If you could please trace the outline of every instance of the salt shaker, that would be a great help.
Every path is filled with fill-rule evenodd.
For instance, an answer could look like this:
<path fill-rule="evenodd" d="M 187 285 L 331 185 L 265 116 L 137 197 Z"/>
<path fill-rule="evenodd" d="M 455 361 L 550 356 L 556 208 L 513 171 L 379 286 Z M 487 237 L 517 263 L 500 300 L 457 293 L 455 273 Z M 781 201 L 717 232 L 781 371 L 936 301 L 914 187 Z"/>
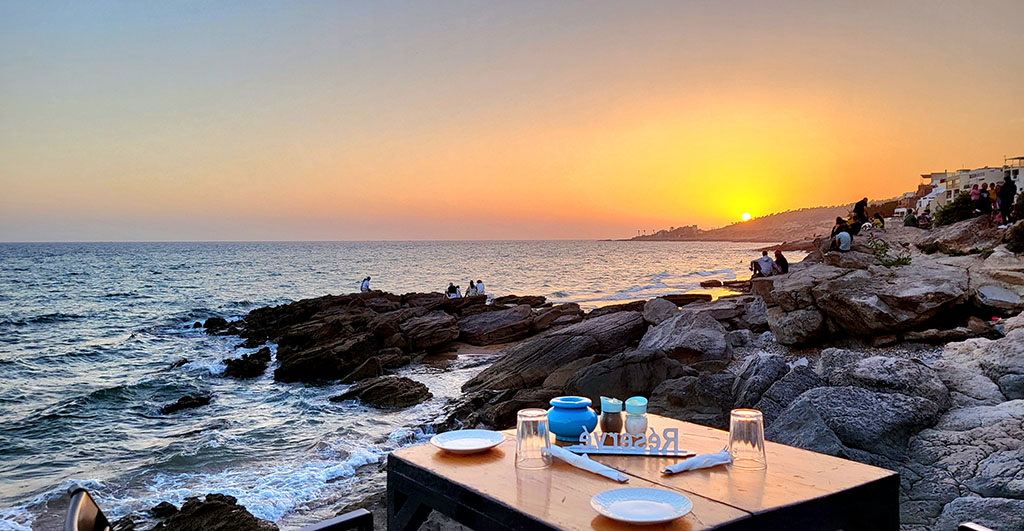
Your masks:
<path fill-rule="evenodd" d="M 600 425 L 602 433 L 621 433 L 623 428 L 622 409 L 622 401 L 614 398 L 600 396 L 601 408 Z"/>
<path fill-rule="evenodd" d="M 646 398 L 637 396 L 629 398 L 625 403 L 626 414 L 625 429 L 628 434 L 635 435 L 643 434 L 647 431 L 648 425 L 648 421 L 646 409 L 648 402 Z"/>

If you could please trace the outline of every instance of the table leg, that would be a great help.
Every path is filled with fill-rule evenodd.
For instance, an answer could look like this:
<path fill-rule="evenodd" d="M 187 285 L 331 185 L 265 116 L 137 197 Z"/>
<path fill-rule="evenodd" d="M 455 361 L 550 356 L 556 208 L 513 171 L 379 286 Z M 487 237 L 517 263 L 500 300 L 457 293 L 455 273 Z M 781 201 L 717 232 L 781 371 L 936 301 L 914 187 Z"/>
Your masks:
<path fill-rule="evenodd" d="M 401 491 L 389 481 L 387 489 L 387 525 L 388 531 L 413 531 L 419 528 L 431 513 L 432 509 L 428 506 L 423 504 L 417 495 L 405 493 Z"/>

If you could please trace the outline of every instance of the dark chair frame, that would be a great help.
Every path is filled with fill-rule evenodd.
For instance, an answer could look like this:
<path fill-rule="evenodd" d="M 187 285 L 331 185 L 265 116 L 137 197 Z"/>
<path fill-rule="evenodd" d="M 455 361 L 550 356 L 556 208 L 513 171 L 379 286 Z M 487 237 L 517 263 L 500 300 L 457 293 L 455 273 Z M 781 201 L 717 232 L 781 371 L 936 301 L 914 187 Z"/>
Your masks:
<path fill-rule="evenodd" d="M 78 485 L 74 485 L 68 490 L 71 500 L 66 516 L 64 531 L 113 531 L 109 521 L 93 498 L 86 489 Z M 299 531 L 374 531 L 373 515 L 365 509 L 357 509 L 328 520 L 304 527 Z"/>
<path fill-rule="evenodd" d="M 88 491 L 80 486 L 76 485 L 69 488 L 68 492 L 71 498 L 64 526 L 65 531 L 108 531 L 112 529 L 110 523 Z"/>

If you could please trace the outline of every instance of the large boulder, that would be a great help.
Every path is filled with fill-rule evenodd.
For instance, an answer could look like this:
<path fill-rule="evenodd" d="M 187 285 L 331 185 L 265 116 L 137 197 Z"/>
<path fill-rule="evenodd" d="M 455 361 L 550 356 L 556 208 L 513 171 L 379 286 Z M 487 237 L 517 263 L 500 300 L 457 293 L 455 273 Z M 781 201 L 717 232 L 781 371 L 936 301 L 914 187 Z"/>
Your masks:
<path fill-rule="evenodd" d="M 997 498 L 962 497 L 954 500 L 944 507 L 936 525 L 933 529 L 937 531 L 956 531 L 960 523 L 969 522 L 978 524 L 994 530 L 1017 530 L 1024 529 L 1024 500 L 1019 499 Z"/>
<path fill-rule="evenodd" d="M 874 266 L 866 270 L 857 270 L 837 278 L 819 283 L 811 289 L 817 306 L 843 330 L 854 335 L 881 335 L 909 329 L 923 324 L 944 311 L 954 308 L 967 300 L 968 278 L 965 269 L 935 263 L 915 264 L 890 269 Z"/>
<path fill-rule="evenodd" d="M 1017 315 L 1024 307 L 1024 301 L 1019 294 L 1006 288 L 999 286 L 990 284 L 981 286 L 975 289 L 974 294 L 974 301 L 976 306 L 988 312 L 1000 315 Z"/>
<path fill-rule="evenodd" d="M 378 407 L 387 408 L 408 407 L 425 401 L 433 396 L 425 385 L 405 377 L 391 376 L 384 376 L 360 381 L 341 394 L 330 398 L 333 403 L 357 398 L 363 402 Z"/>
<path fill-rule="evenodd" d="M 204 501 L 194 497 L 187 498 L 180 510 L 170 511 L 172 507 L 163 509 L 160 514 L 171 515 L 153 527 L 152 531 L 277 531 L 277 525 L 269 521 L 256 518 L 245 507 L 238 505 L 236 497 L 220 494 L 207 494 Z"/>
<path fill-rule="evenodd" d="M 533 314 L 529 305 L 522 304 L 505 310 L 480 313 L 459 319 L 458 326 L 460 339 L 474 345 L 486 345 L 510 342 L 524 337 L 529 334 L 533 320 Z"/>
<path fill-rule="evenodd" d="M 762 412 L 764 420 L 766 426 L 770 426 L 784 409 L 805 392 L 815 388 L 824 386 L 828 383 L 807 366 L 796 366 L 770 386 L 761 396 L 753 408 Z"/>
<path fill-rule="evenodd" d="M 708 313 L 700 312 L 683 311 L 676 316 L 648 330 L 640 342 L 638 350 L 661 351 L 671 358 L 696 368 L 720 368 L 729 362 L 731 350 L 727 341 L 725 328 Z"/>
<path fill-rule="evenodd" d="M 657 325 L 664 321 L 673 317 L 679 312 L 678 305 L 663 298 L 655 298 L 645 303 L 643 310 L 644 320 L 653 325 Z"/>
<path fill-rule="evenodd" d="M 614 397 L 623 400 L 633 396 L 650 396 L 653 390 L 665 380 L 679 377 L 685 374 L 696 376 L 695 371 L 668 357 L 660 351 L 650 351 L 639 350 L 620 354 L 582 369 L 570 378 L 565 385 L 566 394 L 589 397 L 595 405 L 600 403 L 600 396 Z"/>
<path fill-rule="evenodd" d="M 715 373 L 704 372 L 694 376 L 685 376 L 664 381 L 651 393 L 648 410 L 652 413 L 721 429 L 728 429 L 729 416 L 734 400 L 732 389 L 735 376 L 727 372 Z"/>
<path fill-rule="evenodd" d="M 1000 242 L 1000 231 L 989 216 L 980 216 L 971 219 L 940 227 L 935 228 L 923 234 L 917 241 L 917 247 L 927 253 L 939 252 L 949 254 L 963 254 L 991 249 Z"/>
<path fill-rule="evenodd" d="M 805 429 L 809 407 L 814 409 L 824 424 L 846 447 L 893 459 L 897 459 L 904 455 L 908 439 L 922 429 L 934 424 L 940 414 L 941 408 L 931 400 L 894 393 L 880 393 L 857 387 L 823 387 L 807 391 L 783 411 L 766 432 L 766 437 L 772 441 L 799 446 L 806 438 L 800 431 Z"/>
<path fill-rule="evenodd" d="M 1008 332 L 1006 336 L 998 340 L 972 339 L 959 343 L 948 344 L 943 351 L 943 358 L 958 366 L 975 369 L 996 384 L 1003 395 L 1010 400 L 1024 398 L 1024 328 L 1014 328 Z"/>
<path fill-rule="evenodd" d="M 525 389 L 539 386 L 556 370 L 577 360 L 591 356 L 601 351 L 600 343 L 594 338 L 583 335 L 554 335 L 543 337 L 537 337 L 511 346 L 505 349 L 499 359 L 463 385 L 462 390 L 468 392 L 484 390 Z M 585 321 L 579 324 L 584 324 L 591 321 Z"/>
<path fill-rule="evenodd" d="M 622 311 L 597 317 L 592 317 L 578 323 L 558 329 L 545 332 L 545 336 L 586 336 L 596 341 L 601 352 L 610 353 L 620 350 L 635 343 L 643 334 L 647 326 L 641 313 L 637 311 Z"/>
<path fill-rule="evenodd" d="M 857 361 L 832 376 L 829 383 L 834 386 L 855 386 L 885 393 L 899 393 L 910 396 L 918 396 L 930 400 L 943 409 L 949 408 L 950 401 L 949 391 L 934 370 L 917 359 L 908 359 L 879 356 L 871 356 Z"/>
<path fill-rule="evenodd" d="M 910 469 L 921 478 L 905 493 L 903 505 L 916 508 L 916 513 L 903 520 L 930 526 L 943 510 L 944 505 L 965 494 L 987 496 L 995 498 L 1019 498 L 1022 493 L 1022 471 L 1021 454 L 1024 449 L 1024 400 L 1014 400 L 991 406 L 966 407 L 953 410 L 944 415 L 934 427 L 922 431 L 910 442 L 907 460 Z M 957 518 L 992 525 L 997 529 L 1017 529 L 1012 520 L 995 519 L 985 520 L 982 511 L 973 511 L 969 514 L 960 513 Z"/>
<path fill-rule="evenodd" d="M 769 389 L 775 382 L 786 374 L 789 368 L 782 356 L 776 354 L 758 353 L 748 357 L 740 368 L 740 372 L 733 385 L 732 391 L 735 401 L 733 405 L 737 408 L 751 408 L 759 401 L 763 393 Z"/>
<path fill-rule="evenodd" d="M 822 313 L 815 308 L 811 307 L 786 311 L 780 305 L 767 308 L 767 321 L 769 327 L 779 343 L 785 345 L 799 345 L 816 341 L 825 331 L 825 325 Z"/>
<path fill-rule="evenodd" d="M 435 310 L 419 317 L 414 317 L 401 323 L 400 329 L 406 340 L 409 348 L 414 351 L 428 349 L 453 341 L 459 337 L 459 325 L 455 317 L 442 311 Z"/>
<path fill-rule="evenodd" d="M 815 307 L 816 303 L 812 289 L 823 283 L 839 278 L 852 271 L 823 264 L 813 264 L 806 267 L 794 267 L 789 274 L 771 278 L 771 290 L 765 301 L 771 306 L 776 305 L 786 312 Z M 768 286 L 762 286 L 758 289 L 764 289 Z M 769 322 L 772 317 L 769 313 Z"/>

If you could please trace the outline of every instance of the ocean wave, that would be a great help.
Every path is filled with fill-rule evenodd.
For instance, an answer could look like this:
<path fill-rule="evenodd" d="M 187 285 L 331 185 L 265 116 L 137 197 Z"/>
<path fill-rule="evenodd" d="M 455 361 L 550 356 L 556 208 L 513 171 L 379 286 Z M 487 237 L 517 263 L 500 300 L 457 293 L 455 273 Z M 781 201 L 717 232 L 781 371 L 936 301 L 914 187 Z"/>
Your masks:
<path fill-rule="evenodd" d="M 378 462 L 387 454 L 385 450 L 369 447 L 351 449 L 346 457 L 332 460 L 331 454 L 340 457 L 335 450 L 325 449 L 321 459 L 251 468 L 235 467 L 213 474 L 157 474 L 147 486 L 154 496 L 131 501 L 127 505 L 138 510 L 151 507 L 160 501 L 167 501 L 179 505 L 188 497 L 201 493 L 220 493 L 233 496 L 255 516 L 276 522 L 287 514 L 315 500 L 323 498 L 336 488 L 331 484 L 353 476 L 360 467 Z"/>
<path fill-rule="evenodd" d="M 86 316 L 75 314 L 67 314 L 60 312 L 54 312 L 21 319 L 11 319 L 0 321 L 0 326 L 16 326 L 14 327 L 26 326 L 30 324 L 45 324 L 71 321 L 88 318 Z"/>

